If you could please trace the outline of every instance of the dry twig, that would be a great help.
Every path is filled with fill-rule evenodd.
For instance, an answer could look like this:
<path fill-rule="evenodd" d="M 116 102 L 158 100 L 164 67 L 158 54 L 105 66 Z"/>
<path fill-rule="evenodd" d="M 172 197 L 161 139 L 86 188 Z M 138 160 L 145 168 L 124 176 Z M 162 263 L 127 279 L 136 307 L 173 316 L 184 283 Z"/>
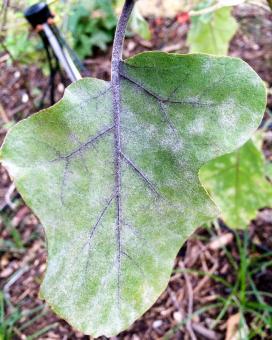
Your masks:
<path fill-rule="evenodd" d="M 187 273 L 186 274 L 186 269 L 182 261 L 181 260 L 179 264 L 183 272 L 183 274 L 185 279 L 187 291 L 188 300 L 187 319 L 186 324 L 186 328 L 190 336 L 191 340 L 197 340 L 197 338 L 195 334 L 193 329 L 191 320 L 191 316 L 193 313 L 193 290 L 190 279 Z"/>

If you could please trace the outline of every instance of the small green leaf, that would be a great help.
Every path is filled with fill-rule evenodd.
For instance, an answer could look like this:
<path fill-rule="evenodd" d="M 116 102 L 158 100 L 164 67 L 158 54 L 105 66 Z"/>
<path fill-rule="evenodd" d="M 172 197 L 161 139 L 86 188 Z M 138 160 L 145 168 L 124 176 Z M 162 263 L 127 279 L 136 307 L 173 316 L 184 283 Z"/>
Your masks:
<path fill-rule="evenodd" d="M 132 31 L 133 32 L 139 35 L 142 39 L 149 40 L 151 39 L 151 33 L 148 22 L 145 19 L 141 14 L 138 9 L 139 8 L 135 7 L 132 13 L 132 15 L 130 21 L 129 26 Z"/>
<path fill-rule="evenodd" d="M 218 55 L 223 55 L 227 54 L 230 41 L 234 35 L 236 31 L 238 26 L 234 18 L 232 17 L 231 13 L 232 7 L 225 7 L 211 13 L 199 16 L 192 17 L 192 20 L 188 36 L 187 42 L 190 48 L 190 53 L 208 53 Z"/>
<path fill-rule="evenodd" d="M 265 89 L 262 81 L 248 65 L 239 59 L 224 57 L 220 58 L 204 55 L 182 55 L 151 52 L 138 55 L 122 63 L 119 70 L 121 78 L 121 112 L 117 117 L 113 107 L 113 84 L 96 79 L 83 79 L 69 86 L 62 100 L 54 106 L 20 122 L 8 133 L 1 152 L 2 161 L 14 179 L 19 192 L 41 220 L 46 232 L 48 244 L 48 266 L 41 290 L 42 295 L 56 312 L 76 328 L 87 334 L 112 336 L 126 328 L 152 305 L 167 286 L 176 254 L 182 245 L 197 226 L 214 218 L 219 213 L 198 180 L 198 169 L 208 161 L 240 146 L 250 137 L 261 121 L 266 101 Z M 120 150 L 115 142 L 120 140 L 121 146 Z"/>
<path fill-rule="evenodd" d="M 265 164 L 265 174 L 268 179 L 272 182 L 272 163 L 270 162 L 269 162 Z"/>
<path fill-rule="evenodd" d="M 208 190 L 211 196 L 222 211 L 222 217 L 229 226 L 233 228 L 243 228 L 247 226 L 251 219 L 255 218 L 257 213 L 258 209 L 263 208 L 268 206 L 272 207 L 272 186 L 265 177 L 265 160 L 262 152 L 254 142 L 250 140 L 238 150 L 230 154 L 222 156 L 210 162 L 200 169 L 200 179 L 205 188 Z"/>

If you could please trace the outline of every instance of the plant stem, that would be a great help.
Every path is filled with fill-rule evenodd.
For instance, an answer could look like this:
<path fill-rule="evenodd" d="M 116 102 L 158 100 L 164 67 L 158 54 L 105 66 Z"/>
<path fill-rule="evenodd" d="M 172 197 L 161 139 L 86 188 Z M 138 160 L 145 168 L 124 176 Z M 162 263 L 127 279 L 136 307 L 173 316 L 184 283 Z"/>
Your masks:
<path fill-rule="evenodd" d="M 115 175 L 114 190 L 116 210 L 115 236 L 116 240 L 117 280 L 117 306 L 120 313 L 121 289 L 121 257 L 122 253 L 121 234 L 122 224 L 121 226 L 122 216 L 121 187 L 121 164 L 122 160 L 121 157 L 122 153 L 121 136 L 121 97 L 120 74 L 119 70 L 122 59 L 123 44 L 128 21 L 134 6 L 134 0 L 126 0 L 116 28 L 115 36 L 113 44 L 111 77 L 112 93 L 112 105 L 114 124 L 114 142 L 115 146 L 114 150 L 114 171 Z"/>
<path fill-rule="evenodd" d="M 267 0 L 267 2 L 271 10 L 272 10 L 272 0 Z"/>
<path fill-rule="evenodd" d="M 111 71 L 112 79 L 116 73 L 119 73 L 119 64 L 122 59 L 123 45 L 124 40 L 125 36 L 125 33 L 129 18 L 133 9 L 135 1 L 133 0 L 126 0 L 122 10 L 122 12 L 118 21 L 113 44 L 112 59 L 112 67 Z"/>

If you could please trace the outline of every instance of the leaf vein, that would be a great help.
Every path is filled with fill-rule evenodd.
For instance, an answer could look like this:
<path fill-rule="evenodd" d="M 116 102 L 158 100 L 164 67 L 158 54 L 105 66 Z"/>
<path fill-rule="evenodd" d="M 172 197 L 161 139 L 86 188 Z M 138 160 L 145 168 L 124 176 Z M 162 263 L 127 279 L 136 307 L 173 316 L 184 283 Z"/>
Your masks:
<path fill-rule="evenodd" d="M 133 161 L 130 160 L 127 156 L 122 153 L 121 152 L 122 159 L 125 160 L 125 161 L 135 173 L 141 177 L 145 184 L 147 184 L 149 188 L 156 196 L 161 197 L 161 195 L 158 191 L 155 186 L 141 170 L 135 165 Z"/>

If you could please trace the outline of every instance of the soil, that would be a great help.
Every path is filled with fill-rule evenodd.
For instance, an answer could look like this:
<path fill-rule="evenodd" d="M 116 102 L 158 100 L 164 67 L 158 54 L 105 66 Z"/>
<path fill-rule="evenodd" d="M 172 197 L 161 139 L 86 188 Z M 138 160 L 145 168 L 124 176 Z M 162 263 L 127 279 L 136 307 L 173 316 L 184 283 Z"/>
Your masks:
<path fill-rule="evenodd" d="M 232 232 L 225 228 L 214 228 L 209 229 L 199 228 L 183 247 L 177 257 L 175 266 L 168 287 L 155 304 L 138 320 L 130 328 L 113 339 L 193 339 L 192 331 L 196 339 L 225 339 L 231 320 L 238 314 L 238 308 L 230 307 L 223 319 L 211 330 L 211 325 L 221 311 L 216 305 L 220 297 L 228 298 L 229 291 L 223 284 L 213 279 L 211 275 L 219 275 L 231 284 L 235 282 L 236 278 L 232 263 L 226 255 L 225 250 L 214 242 L 219 239 L 225 239 L 227 249 L 238 264 L 240 260 L 235 237 Z M 1 245 L 0 254 L 0 287 L 9 301 L 5 308 L 6 316 L 10 316 L 17 311 L 21 312 L 21 317 L 14 327 L 16 334 L 13 339 L 41 339 L 88 339 L 89 337 L 74 331 L 65 321 L 59 319 L 38 297 L 38 292 L 46 267 L 46 251 L 43 230 L 38 220 L 13 189 L 12 184 L 5 170 L 0 166 L 0 207 L 1 211 L 0 226 Z M 23 66 L 17 63 L 9 64 L 5 54 L 0 57 L 0 144 L 10 125 L 37 111 L 42 96 L 47 86 L 48 80 L 35 65 Z M 272 16 L 262 11 L 256 11 L 256 7 L 244 6 L 234 12 L 241 26 L 230 45 L 230 55 L 240 57 L 249 63 L 267 84 L 270 89 L 272 84 Z M 155 50 L 187 52 L 186 39 L 188 23 L 180 24 L 174 19 L 150 18 L 150 25 L 153 35 L 152 41 L 146 42 L 137 37 L 131 38 L 126 41 L 124 53 L 126 57 L 145 50 Z M 254 259 L 272 252 L 272 210 L 263 209 L 249 227 L 250 243 L 248 247 L 248 257 Z M 92 76 L 107 80 L 110 74 L 110 49 L 105 53 L 97 52 L 95 56 L 86 60 L 85 65 Z M 272 293 L 272 267 L 267 266 L 254 276 L 254 281 L 257 288 Z M 272 161 L 272 132 L 268 130 L 265 140 L 264 149 L 266 157 Z M 191 330 L 183 322 L 191 307 L 194 313 L 191 323 Z M 56 93 L 57 98 L 61 98 L 64 87 L 58 78 Z M 267 328 L 263 339 L 272 339 L 271 331 Z M 210 276 L 201 276 L 192 270 L 208 272 Z M 268 96 L 268 111 L 272 106 L 272 97 Z M 31 310 L 36 309 L 31 316 L 27 315 Z M 43 106 L 50 105 L 47 98 Z M 272 304 L 271 297 L 265 302 Z M 242 240 L 245 232 L 240 232 Z M 262 339 L 260 335 L 253 339 Z M 191 270 L 187 273 L 184 268 Z"/>

